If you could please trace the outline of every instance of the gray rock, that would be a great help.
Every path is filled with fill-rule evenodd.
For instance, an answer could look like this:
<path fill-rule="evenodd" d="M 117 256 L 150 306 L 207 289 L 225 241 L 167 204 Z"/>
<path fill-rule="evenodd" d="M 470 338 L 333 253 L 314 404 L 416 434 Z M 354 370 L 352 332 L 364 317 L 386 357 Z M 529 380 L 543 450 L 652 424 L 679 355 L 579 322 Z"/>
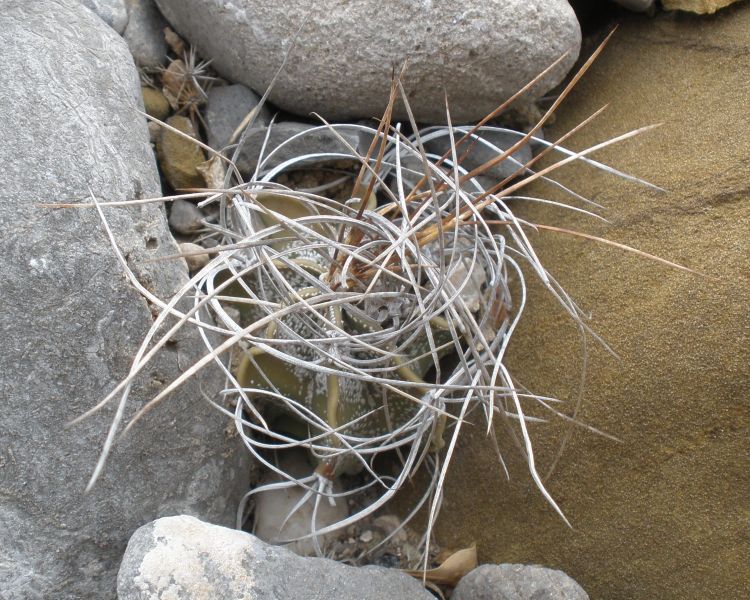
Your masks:
<path fill-rule="evenodd" d="M 726 7 L 739 1 L 740 0 L 662 0 L 661 4 L 663 9 L 666 11 L 678 10 L 698 14 L 713 14 L 717 11 Z"/>
<path fill-rule="evenodd" d="M 163 32 L 166 22 L 156 6 L 153 0 L 126 0 L 129 16 L 128 22 L 123 35 L 136 62 L 139 66 L 154 68 L 162 66 L 167 61 L 167 47 Z"/>
<path fill-rule="evenodd" d="M 247 132 L 237 165 L 240 171 L 245 175 L 251 175 L 256 168 L 265 143 L 263 154 L 263 170 L 271 169 L 285 161 L 300 156 L 310 154 L 336 153 L 352 156 L 351 150 L 332 132 L 323 126 L 314 126 L 297 122 L 283 122 L 271 125 L 271 131 L 266 142 L 268 127 L 254 128 Z M 368 150 L 357 131 L 344 131 L 338 130 L 338 134 L 361 155 Z M 303 134 L 292 141 L 281 146 L 287 140 L 298 134 Z M 322 160 L 311 158 L 310 163 Z"/>
<path fill-rule="evenodd" d="M 588 600 L 589 596 L 573 579 L 561 571 L 538 566 L 513 564 L 502 564 L 498 565 L 481 565 L 463 577 L 452 594 L 451 600 Z"/>
<path fill-rule="evenodd" d="M 205 116 L 208 133 L 208 144 L 215 149 L 220 150 L 226 146 L 235 130 L 243 121 L 250 111 L 258 105 L 260 97 L 251 90 L 240 84 L 225 86 L 215 86 L 208 91 L 208 101 Z M 266 127 L 270 122 L 272 115 L 270 110 L 265 105 L 257 114 L 253 123 L 253 127 Z"/>
<path fill-rule="evenodd" d="M 465 142 L 457 148 L 458 159 L 467 153 L 461 162 L 462 166 L 470 171 L 496 157 L 504 151 L 510 148 L 521 138 L 523 134 L 517 135 L 501 131 L 483 130 L 477 133 L 479 139 L 474 138 Z M 532 151 L 529 145 L 525 144 L 506 159 L 486 171 L 484 176 L 488 182 L 496 183 L 514 174 L 521 166 L 532 159 Z M 423 142 L 427 151 L 441 156 L 450 150 L 450 139 L 448 134 Z M 455 134 L 457 140 L 462 134 Z"/>
<path fill-rule="evenodd" d="M 260 492 L 255 496 L 254 525 L 254 534 L 262 540 L 274 544 L 308 535 L 311 531 L 315 496 L 311 496 L 303 505 L 292 512 L 307 492 L 304 488 L 298 486 L 293 488 L 273 489 Z M 306 452 L 294 450 L 278 453 L 278 467 L 287 474 L 300 478 L 310 475 L 314 468 L 309 462 Z M 341 499 L 333 506 L 325 499 L 318 503 L 315 524 L 317 530 L 349 517 L 346 500 Z M 298 555 L 307 556 L 316 555 L 314 540 L 308 538 L 293 542 L 284 546 Z M 325 536 L 320 536 L 317 541 L 324 551 L 330 542 L 334 541 L 340 532 L 334 532 Z M 265 478 L 264 484 L 279 481 L 278 476 L 271 475 Z"/>
<path fill-rule="evenodd" d="M 128 372 L 133 356 L 153 321 L 149 304 L 124 277 L 95 209 L 46 209 L 41 202 L 86 201 L 90 189 L 100 200 L 115 201 L 160 195 L 158 177 L 144 119 L 133 109 L 142 108 L 137 74 L 123 39 L 75 0 L 5 0 L 0 16 L 0 47 L 4 48 L 0 75 L 1 137 L 0 152 L 0 270 L 4 282 L 0 294 L 0 335 L 4 344 L 0 359 L 2 414 L 0 421 L 0 596 L 5 600 L 48 598 L 114 598 L 117 567 L 129 537 L 143 523 L 167 514 L 192 513 L 214 522 L 231 523 L 238 498 L 246 485 L 245 453 L 224 432 L 226 419 L 208 408 L 195 382 L 182 387 L 115 444 L 113 454 L 92 492 L 84 494 L 113 415 L 112 406 L 67 430 L 64 425 L 101 401 Z M 110 208 L 105 211 L 118 244 L 141 283 L 166 299 L 187 281 L 184 261 L 145 262 L 151 258 L 178 253 L 160 206 L 149 204 L 130 209 Z M 126 419 L 201 354 L 201 339 L 187 331 L 172 343 L 137 381 L 125 412 Z M 207 370 L 201 382 L 208 395 L 220 390 L 221 378 Z"/>
<path fill-rule="evenodd" d="M 560 82 L 577 58 L 582 35 L 574 12 L 565 0 L 468 0 L 464 2 L 396 0 L 392 2 L 321 0 L 300 11 L 299 2 L 268 0 L 156 0 L 163 13 L 177 31 L 197 46 L 202 57 L 213 59 L 213 67 L 228 78 L 261 92 L 269 85 L 300 26 L 304 24 L 284 68 L 271 93 L 270 100 L 279 107 L 305 116 L 314 110 L 330 120 L 380 116 L 387 102 L 392 74 L 408 59 L 405 87 L 417 121 L 445 122 L 444 91 L 448 92 L 453 122 L 471 122 L 483 117 L 568 50 L 568 56 L 531 92 L 529 99 L 537 98 Z M 398 107 L 396 117 L 405 120 L 406 111 Z"/>
<path fill-rule="evenodd" d="M 636 12 L 646 12 L 652 9 L 655 3 L 655 0 L 613 0 L 618 4 L 623 7 L 629 10 Z"/>
<path fill-rule="evenodd" d="M 268 545 L 251 534 L 207 524 L 187 515 L 160 519 L 139 529 L 130 540 L 118 576 L 118 600 L 165 600 L 169 598 L 182 598 L 192 600 L 211 600 L 223 598 L 240 598 L 247 600 L 293 599 L 298 600 L 381 600 L 385 598 L 396 600 L 432 600 L 433 596 L 423 589 L 420 582 L 400 572 L 379 567 L 354 568 L 326 559 L 300 557 L 283 548 Z"/>
<path fill-rule="evenodd" d="M 204 219 L 204 215 L 200 208 L 191 202 L 181 199 L 177 199 L 171 203 L 169 218 L 169 224 L 173 231 L 186 235 L 193 233 L 203 228 L 202 220 Z"/>
<path fill-rule="evenodd" d="M 459 158 L 463 167 L 470 171 L 492 159 L 511 147 L 522 137 L 523 133 L 512 133 L 487 128 L 483 128 L 477 135 L 484 141 L 474 140 L 466 142 L 457 148 Z M 483 190 L 488 190 L 515 173 L 521 165 L 527 163 L 533 155 L 545 147 L 541 144 L 532 140 L 528 144 L 518 149 L 509 157 L 475 178 Z M 450 150 L 449 136 L 436 127 L 424 130 L 422 140 L 426 151 L 435 156 L 442 156 Z M 406 193 L 421 179 L 424 168 L 420 158 L 412 155 L 401 156 L 403 182 Z M 471 193 L 478 191 L 472 182 L 467 182 L 462 186 L 465 191 Z M 397 182 L 394 176 L 389 183 L 394 194 L 398 193 Z M 535 138 L 544 139 L 543 130 L 534 134 Z M 460 131 L 455 131 L 453 137 L 457 140 L 463 135 Z M 460 130 L 468 133 L 469 127 L 464 127 Z"/>
<path fill-rule="evenodd" d="M 188 242 L 179 243 L 179 250 L 182 253 L 190 273 L 197 272 L 208 264 L 210 260 L 210 257 L 203 247 L 197 244 Z"/>
<path fill-rule="evenodd" d="M 81 4 L 88 8 L 96 14 L 108 25 L 115 30 L 118 34 L 122 34 L 125 29 L 128 22 L 128 14 L 124 0 L 79 0 Z"/>

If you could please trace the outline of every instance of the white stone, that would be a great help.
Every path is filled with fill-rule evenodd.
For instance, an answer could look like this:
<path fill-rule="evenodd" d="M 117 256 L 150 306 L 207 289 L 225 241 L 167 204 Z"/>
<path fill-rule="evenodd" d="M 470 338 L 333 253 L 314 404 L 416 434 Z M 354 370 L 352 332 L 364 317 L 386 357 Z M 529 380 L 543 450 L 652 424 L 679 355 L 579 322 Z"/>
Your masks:
<path fill-rule="evenodd" d="M 188 516 L 161 518 L 140 528 L 131 538 L 118 574 L 118 600 L 166 600 L 170 599 L 209 600 L 227 599 L 262 600 L 273 598 L 303 600 L 382 600 L 430 600 L 434 597 L 423 589 L 419 581 L 400 572 L 379 567 L 354 568 L 326 559 L 300 557 L 283 548 L 266 544 L 251 534 L 208 524 Z"/>
<path fill-rule="evenodd" d="M 470 259 L 466 258 L 461 258 L 455 265 L 448 275 L 448 280 L 455 289 L 463 288 L 460 294 L 468 309 L 472 312 L 477 312 L 479 309 L 483 300 L 482 287 L 486 281 L 486 274 L 483 268 L 476 263 L 472 266 Z"/>
<path fill-rule="evenodd" d="M 259 492 L 255 497 L 254 524 L 253 533 L 266 542 L 275 544 L 309 535 L 312 529 L 312 516 L 315 499 L 314 495 L 292 513 L 292 511 L 305 494 L 306 489 L 296 486 L 284 489 L 276 489 Z M 311 474 L 314 468 L 309 461 L 306 453 L 298 448 L 278 453 L 278 467 L 284 472 L 293 477 L 303 478 Z M 332 506 L 327 499 L 320 498 L 316 513 L 315 528 L 319 529 L 343 520 L 348 516 L 346 499 L 340 499 Z M 284 546 L 301 556 L 311 556 L 316 554 L 315 544 L 311 538 L 291 542 Z M 318 537 L 318 544 L 325 551 L 326 546 L 338 536 L 336 531 L 331 534 Z M 261 484 L 278 482 L 278 476 L 269 474 Z"/>

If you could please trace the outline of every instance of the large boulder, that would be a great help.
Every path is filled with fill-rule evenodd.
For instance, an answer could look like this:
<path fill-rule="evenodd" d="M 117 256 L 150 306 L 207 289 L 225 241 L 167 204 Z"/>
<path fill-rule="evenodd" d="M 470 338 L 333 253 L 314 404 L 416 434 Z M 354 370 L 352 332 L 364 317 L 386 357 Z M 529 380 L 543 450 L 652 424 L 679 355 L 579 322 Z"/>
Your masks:
<path fill-rule="evenodd" d="M 608 225 L 545 206 L 515 207 L 526 219 L 603 236 L 702 271 L 707 277 L 681 272 L 610 247 L 560 233 L 540 232 L 530 236 L 542 261 L 584 310 L 593 312 L 592 326 L 620 355 L 616 360 L 590 340 L 588 376 L 580 419 L 621 439 L 621 444 L 577 427 L 546 486 L 574 526 L 570 530 L 542 499 L 518 458 L 511 462 L 511 483 L 505 483 L 493 449 L 481 431 L 466 438 L 444 500 L 440 542 L 458 547 L 476 540 L 482 561 L 544 564 L 569 573 L 595 598 L 626 600 L 746 597 L 748 588 L 750 481 L 747 459 L 750 454 L 750 278 L 750 164 L 748 157 L 750 86 L 750 6 L 745 2 L 705 20 L 627 16 L 602 56 L 562 107 L 547 139 L 555 139 L 608 102 L 609 109 L 570 142 L 578 149 L 646 124 L 663 122 L 663 127 L 595 154 L 597 158 L 667 189 L 662 193 L 633 185 L 580 164 L 559 171 L 559 180 L 607 207 Z M 509 349 L 509 368 L 528 389 L 568 401 L 561 409 L 570 414 L 575 403 L 582 361 L 577 331 L 541 286 L 532 286 L 525 315 Z M 530 426 L 540 473 L 546 476 L 569 424 L 559 421 Z M 519 457 L 513 444 L 503 444 L 506 458 Z M 543 188 L 531 195 L 552 194 L 555 189 Z"/>
<path fill-rule="evenodd" d="M 539 97 L 559 82 L 574 62 L 580 46 L 580 28 L 570 5 L 564 0 L 478 0 L 415 2 L 411 0 L 341 2 L 337 0 L 322 0 L 300 6 L 299 2 L 268 0 L 156 0 L 166 18 L 223 75 L 262 94 L 281 65 L 285 54 L 294 46 L 269 98 L 279 107 L 303 115 L 316 111 L 328 119 L 371 118 L 382 114 L 388 99 L 392 74 L 408 59 L 405 85 L 416 120 L 427 122 L 445 122 L 445 90 L 449 97 L 453 122 L 476 120 L 484 116 L 567 51 L 568 55 L 528 97 Z M 407 119 L 404 108 L 397 109 L 397 118 Z"/>
<path fill-rule="evenodd" d="M 248 600 L 292 599 L 299 600 L 378 600 L 387 598 L 391 600 L 429 600 L 434 597 L 422 587 L 421 582 L 397 570 L 380 567 L 353 568 L 328 559 L 301 557 L 284 548 L 267 544 L 251 534 L 207 524 L 189 516 L 161 518 L 140 528 L 129 542 L 118 577 L 118 600 L 166 600 L 174 598 L 189 600 L 207 600 L 237 598 Z"/>
<path fill-rule="evenodd" d="M 0 356 L 0 594 L 4 600 L 39 598 L 114 598 L 117 568 L 130 535 L 140 525 L 164 514 L 191 513 L 216 523 L 231 524 L 238 495 L 246 488 L 245 454 L 224 431 L 228 420 L 207 405 L 196 383 L 184 386 L 117 443 L 103 474 L 90 493 L 84 494 L 115 410 L 111 406 L 68 430 L 63 426 L 95 405 L 126 375 L 139 344 L 153 322 L 152 307 L 126 279 L 94 209 L 45 209 L 40 203 L 86 200 L 90 191 L 102 201 L 121 201 L 161 194 L 145 121 L 135 110 L 142 107 L 137 74 L 124 40 L 76 0 L 6 0 L 0 13 L 0 104 L 3 113 L 0 122 L 0 271 L 3 281 L 0 305 L 0 336 L 4 346 Z M 109 208 L 105 212 L 121 249 L 144 287 L 167 299 L 187 281 L 184 261 L 145 261 L 178 252 L 160 205 L 150 204 L 131 209 Z M 138 379 L 125 414 L 126 418 L 201 355 L 201 340 L 194 334 L 183 333 Z M 206 394 L 215 394 L 222 380 L 208 372 L 201 382 Z"/>

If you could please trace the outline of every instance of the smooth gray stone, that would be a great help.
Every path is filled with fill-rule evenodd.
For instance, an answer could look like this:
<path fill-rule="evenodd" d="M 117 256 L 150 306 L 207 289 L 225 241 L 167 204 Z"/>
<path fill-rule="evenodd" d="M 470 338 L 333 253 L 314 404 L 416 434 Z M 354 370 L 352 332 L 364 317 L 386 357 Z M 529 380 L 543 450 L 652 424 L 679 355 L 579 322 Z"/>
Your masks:
<path fill-rule="evenodd" d="M 655 3 L 655 0 L 613 0 L 618 4 L 623 7 L 629 10 L 637 12 L 646 12 L 652 9 Z"/>
<path fill-rule="evenodd" d="M 207 524 L 187 515 L 160 519 L 140 528 L 130 540 L 118 574 L 118 600 L 165 600 L 175 598 L 186 600 L 215 600 L 219 599 L 268 600 L 434 600 L 433 596 L 424 589 L 419 581 L 401 572 L 380 567 L 355 568 L 327 559 L 301 557 L 282 547 L 269 545 L 248 533 Z"/>
<path fill-rule="evenodd" d="M 291 0 L 156 0 L 164 15 L 177 31 L 197 47 L 202 57 L 213 59 L 212 66 L 231 81 L 243 83 L 260 94 L 266 90 L 294 42 L 294 46 L 268 98 L 278 107 L 307 117 L 313 111 L 330 120 L 380 117 L 387 103 L 394 71 L 398 74 L 407 59 L 404 86 L 417 122 L 446 123 L 445 96 L 447 92 L 453 122 L 472 122 L 482 118 L 568 51 L 567 57 L 526 96 L 528 101 L 538 98 L 559 83 L 577 59 L 582 35 L 574 12 L 566 0 L 436 0 L 419 2 L 408 0 L 346 2 L 325 0 L 304 4 Z M 398 104 L 394 117 L 405 121 L 407 111 Z"/>
<path fill-rule="evenodd" d="M 498 565 L 480 565 L 462 578 L 453 593 L 451 600 L 587 600 L 589 596 L 573 579 L 561 571 L 538 566 L 514 564 L 502 564 Z"/>
<path fill-rule="evenodd" d="M 194 203 L 181 199 L 177 199 L 171 203 L 169 218 L 169 224 L 173 231 L 186 235 L 194 233 L 203 227 L 202 221 L 205 217 L 202 211 Z"/>
<path fill-rule="evenodd" d="M 251 110 L 258 105 L 260 97 L 251 90 L 240 84 L 224 86 L 214 86 L 208 92 L 208 101 L 205 116 L 208 133 L 208 142 L 211 147 L 217 150 L 223 149 L 229 142 L 232 135 Z M 272 114 L 268 107 L 264 106 L 257 114 L 252 127 L 261 128 L 265 127 L 271 122 Z M 227 153 L 231 158 L 231 150 Z"/>
<path fill-rule="evenodd" d="M 167 45 L 162 31 L 167 24 L 153 0 L 126 0 L 129 16 L 127 26 L 122 34 L 137 64 L 143 67 L 158 68 L 167 62 Z"/>
<path fill-rule="evenodd" d="M 255 170 L 263 149 L 263 169 L 268 170 L 288 160 L 308 154 L 331 153 L 353 156 L 345 144 L 331 131 L 324 127 L 303 135 L 280 147 L 282 143 L 296 135 L 310 130 L 317 126 L 292 121 L 271 124 L 271 132 L 266 142 L 267 127 L 253 128 L 247 132 L 237 165 L 243 175 L 250 176 Z M 353 131 L 338 131 L 339 135 L 353 148 L 361 154 L 366 153 L 367 147 L 363 145 L 359 132 Z M 326 159 L 312 158 L 307 163 L 321 162 Z M 342 156 L 333 160 L 340 160 L 347 157 Z"/>
<path fill-rule="evenodd" d="M 101 401 L 128 372 L 133 356 L 153 321 L 150 304 L 125 278 L 95 209 L 50 209 L 41 203 L 86 201 L 92 193 L 103 201 L 119 201 L 162 194 L 145 121 L 135 110 L 142 108 L 137 72 L 124 40 L 76 0 L 5 0 L 0 15 L 0 101 L 3 117 L 0 121 L 0 272 L 4 281 L 0 292 L 0 400 L 0 598 L 7 600 L 114 598 L 119 560 L 134 529 L 161 515 L 189 513 L 217 523 L 232 523 L 237 500 L 247 485 L 246 453 L 223 432 L 228 420 L 207 405 L 195 382 L 184 386 L 139 422 L 130 434 L 118 440 L 99 481 L 89 494 L 84 494 L 113 415 L 113 406 L 68 429 L 63 426 Z M 169 298 L 187 281 L 184 261 L 145 261 L 179 251 L 168 230 L 164 210 L 154 203 L 131 208 L 108 208 L 104 211 L 121 250 L 141 283 L 162 298 Z M 124 416 L 128 418 L 203 353 L 199 336 L 185 330 L 138 378 Z M 201 381 L 206 394 L 214 394 L 222 387 L 222 378 L 206 369 Z"/>
<path fill-rule="evenodd" d="M 482 140 L 473 138 L 466 141 L 457 148 L 457 158 L 461 158 L 466 153 L 460 164 L 469 171 L 491 160 L 510 148 L 521 139 L 522 135 L 515 135 L 499 131 L 491 131 L 483 130 L 475 134 Z M 529 144 L 525 144 L 514 152 L 511 156 L 490 168 L 482 176 L 494 184 L 516 173 L 519 167 L 532 159 L 532 151 Z M 445 135 L 423 143 L 428 152 L 441 156 L 450 151 L 451 146 L 449 136 Z M 459 139 L 463 134 L 456 133 L 454 138 Z M 491 146 L 480 141 L 485 139 Z M 519 174 L 523 174 L 522 170 Z"/>
<path fill-rule="evenodd" d="M 81 4 L 85 6 L 99 16 L 104 22 L 115 30 L 118 34 L 122 34 L 125 29 L 128 22 L 128 12 L 124 0 L 79 0 Z"/>

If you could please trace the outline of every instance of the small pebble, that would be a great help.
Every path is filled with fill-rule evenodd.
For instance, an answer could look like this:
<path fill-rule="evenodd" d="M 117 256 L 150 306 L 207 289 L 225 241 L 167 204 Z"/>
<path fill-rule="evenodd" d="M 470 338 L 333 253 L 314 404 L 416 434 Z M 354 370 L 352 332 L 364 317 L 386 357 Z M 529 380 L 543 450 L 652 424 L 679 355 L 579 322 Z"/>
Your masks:
<path fill-rule="evenodd" d="M 483 130 L 478 133 L 479 139 L 473 138 L 465 142 L 456 149 L 460 159 L 465 151 L 467 154 L 460 163 L 465 169 L 472 170 L 495 158 L 514 145 L 523 137 L 523 133 L 513 134 L 500 131 Z M 491 182 L 491 186 L 517 172 L 520 166 L 531 160 L 532 152 L 530 145 L 526 144 L 517 149 L 511 156 L 486 170 L 484 174 Z M 425 142 L 426 150 L 440 156 L 451 151 L 451 143 L 448 135 L 444 135 Z"/>
<path fill-rule="evenodd" d="M 402 526 L 402 521 L 396 515 L 381 515 L 374 519 L 373 524 L 374 527 L 380 529 L 386 537 L 393 534 L 392 540 L 394 544 L 406 543 L 408 536 L 406 531 Z"/>
<path fill-rule="evenodd" d="M 662 8 L 665 10 L 678 10 L 700 14 L 712 14 L 719 10 L 739 0 L 662 0 Z"/>
<path fill-rule="evenodd" d="M 203 151 L 199 146 L 182 136 L 164 128 L 157 142 L 157 152 L 162 173 L 169 184 L 173 189 L 194 188 L 201 188 L 205 186 L 204 179 L 197 169 L 198 165 L 206 161 Z M 167 120 L 167 124 L 192 137 L 198 138 L 190 118 L 181 116 L 172 116 Z"/>
<path fill-rule="evenodd" d="M 123 36 L 137 64 L 142 67 L 156 68 L 162 66 L 167 60 L 167 47 L 163 32 L 166 22 L 156 6 L 153 0 L 126 0 L 129 14 L 127 26 L 123 32 Z"/>
<path fill-rule="evenodd" d="M 80 0 L 80 3 L 98 15 L 102 20 L 119 34 L 122 34 L 126 27 L 128 20 L 128 13 L 123 0 Z"/>
<path fill-rule="evenodd" d="M 261 539 L 270 543 L 277 543 L 307 535 L 311 532 L 312 519 L 315 497 L 310 498 L 299 507 L 295 508 L 307 491 L 301 487 L 262 491 L 256 495 L 255 522 L 254 533 Z M 278 465 L 281 470 L 295 477 L 308 476 L 314 468 L 309 464 L 307 455 L 301 451 L 288 451 L 279 453 Z M 345 503 L 339 499 L 333 507 L 326 498 L 318 502 L 316 517 L 316 528 L 320 529 L 344 519 L 349 515 Z M 301 556 L 315 555 L 315 546 L 311 538 L 291 542 L 286 547 Z M 323 548 L 333 544 L 338 536 L 337 531 L 327 535 L 318 537 L 318 541 Z M 264 483 L 269 483 L 276 480 L 274 475 L 269 474 Z"/>
<path fill-rule="evenodd" d="M 164 96 L 161 91 L 147 86 L 143 86 L 141 87 L 145 111 L 149 115 L 160 120 L 165 120 L 169 113 L 170 106 L 167 100 Z"/>
<path fill-rule="evenodd" d="M 209 263 L 210 257 L 203 247 L 192 243 L 186 242 L 179 244 L 180 253 L 183 254 L 190 273 L 197 272 Z M 193 254 L 197 252 L 201 252 L 201 254 Z"/>
<path fill-rule="evenodd" d="M 222 306 L 222 307 L 228 318 L 238 324 L 240 323 L 241 313 L 238 309 L 231 306 Z"/>
<path fill-rule="evenodd" d="M 185 235 L 194 233 L 203 227 L 202 220 L 204 216 L 201 210 L 196 205 L 186 200 L 178 199 L 172 202 L 169 217 L 169 225 L 174 232 Z"/>
<path fill-rule="evenodd" d="M 207 237 L 202 239 L 198 242 L 201 246 L 207 249 L 215 248 L 215 247 L 220 245 L 220 242 L 214 237 Z"/>

